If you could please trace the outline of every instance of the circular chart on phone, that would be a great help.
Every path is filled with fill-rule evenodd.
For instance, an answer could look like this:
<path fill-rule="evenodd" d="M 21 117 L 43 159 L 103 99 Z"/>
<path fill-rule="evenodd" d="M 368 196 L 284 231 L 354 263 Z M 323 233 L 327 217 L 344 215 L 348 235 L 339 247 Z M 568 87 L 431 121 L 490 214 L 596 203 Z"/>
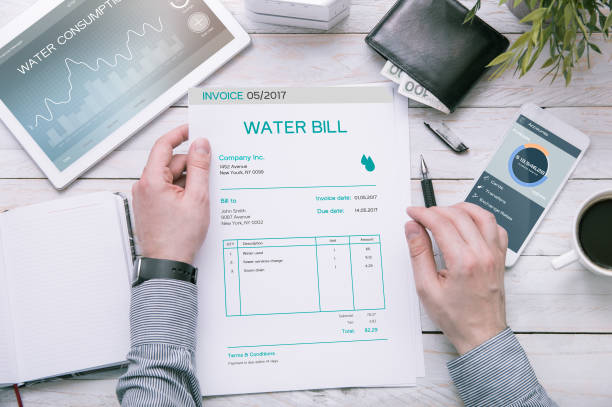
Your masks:
<path fill-rule="evenodd" d="M 549 168 L 549 163 L 548 159 L 549 153 L 545 148 L 537 144 L 524 144 L 515 149 L 508 162 L 508 169 L 514 181 L 523 186 L 532 187 L 539 185 L 546 181 Z"/>

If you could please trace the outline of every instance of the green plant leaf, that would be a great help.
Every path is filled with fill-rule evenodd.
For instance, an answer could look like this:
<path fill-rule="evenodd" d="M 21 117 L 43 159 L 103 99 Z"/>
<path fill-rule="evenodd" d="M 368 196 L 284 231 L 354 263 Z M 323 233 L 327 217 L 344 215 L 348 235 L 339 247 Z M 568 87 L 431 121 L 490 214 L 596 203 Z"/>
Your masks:
<path fill-rule="evenodd" d="M 515 40 L 507 51 L 499 55 L 486 66 L 495 66 L 494 71 L 490 78 L 498 77 L 508 70 L 513 71 L 515 75 L 522 76 L 531 70 L 539 61 L 544 48 L 548 47 L 550 56 L 542 59 L 541 69 L 548 71 L 544 77 L 551 75 L 553 83 L 557 77 L 564 77 L 566 86 L 570 84 L 573 71 L 578 62 L 585 58 L 588 62 L 589 51 L 602 52 L 596 44 L 592 43 L 590 38 L 595 33 L 602 32 L 605 39 L 612 37 L 612 0 L 498 0 L 497 3 L 518 6 L 522 4 L 529 6 L 531 10 L 520 22 L 532 24 L 529 31 L 523 33 Z M 475 0 L 477 5 L 483 0 Z"/>
<path fill-rule="evenodd" d="M 541 20 L 540 20 L 533 23 L 533 27 L 531 31 L 532 31 L 531 41 L 534 45 L 538 45 L 538 40 L 541 30 Z"/>
<path fill-rule="evenodd" d="M 579 43 L 577 49 L 577 56 L 579 59 L 582 58 L 583 55 L 586 47 L 586 40 L 584 37 Z"/>
<path fill-rule="evenodd" d="M 596 24 L 591 24 L 591 22 L 588 22 L 586 26 L 589 31 L 591 34 L 595 32 L 599 32 L 600 31 Z"/>
<path fill-rule="evenodd" d="M 571 45 L 575 36 L 575 32 L 570 30 L 569 30 L 565 32 L 565 35 L 563 41 L 563 49 L 565 50 L 569 50 L 571 49 Z"/>
<path fill-rule="evenodd" d="M 566 87 L 569 86 L 570 83 L 572 78 L 572 70 L 570 69 L 565 69 L 564 68 L 563 73 L 565 79 L 565 83 Z"/>
<path fill-rule="evenodd" d="M 509 67 L 513 62 L 513 60 L 507 60 L 507 61 L 501 64 L 494 72 L 490 77 L 490 79 L 495 79 L 502 75 Z"/>
<path fill-rule="evenodd" d="M 592 27 L 596 27 L 597 21 L 599 14 L 598 12 L 592 12 L 591 11 L 589 20 L 587 24 L 587 27 L 592 30 L 591 26 Z"/>
<path fill-rule="evenodd" d="M 531 34 L 531 32 L 529 31 L 524 33 L 513 43 L 509 49 L 509 51 L 511 51 L 520 47 L 524 45 L 528 40 Z"/>
<path fill-rule="evenodd" d="M 498 65 L 506 61 L 515 55 L 514 52 L 510 51 L 506 51 L 495 58 L 486 66 L 489 67 L 497 65 Z"/>
<path fill-rule="evenodd" d="M 583 23 L 582 20 L 578 14 L 576 12 L 575 17 L 576 21 L 578 24 L 585 38 L 589 39 L 589 35 L 586 28 Z"/>
<path fill-rule="evenodd" d="M 565 7 L 564 10 L 564 16 L 563 14 L 564 20 L 564 27 L 568 27 L 569 26 L 573 16 L 573 11 L 572 6 L 570 2 L 568 2 Z"/>
<path fill-rule="evenodd" d="M 544 48 L 544 43 L 541 43 L 539 46 L 531 59 L 531 60 L 526 68 L 526 72 L 528 72 L 532 67 L 535 63 L 539 57 Z"/>
<path fill-rule="evenodd" d="M 536 9 L 531 12 L 521 20 L 520 19 L 520 23 L 525 23 L 533 21 L 542 19 L 547 11 L 547 9 L 543 7 L 541 7 Z"/>
<path fill-rule="evenodd" d="M 468 12 L 464 19 L 463 24 L 465 24 L 469 22 L 473 19 L 475 15 L 475 11 L 473 9 L 469 11 Z"/>
<path fill-rule="evenodd" d="M 608 15 L 602 28 L 602 31 L 605 31 L 609 29 L 612 25 L 612 10 L 609 15 Z"/>
<path fill-rule="evenodd" d="M 551 36 L 552 31 L 552 27 L 553 26 L 549 25 L 547 27 L 542 30 L 542 35 L 540 43 L 543 45 L 548 41 Z"/>
<path fill-rule="evenodd" d="M 606 21 L 606 15 L 602 14 L 604 13 L 599 13 L 599 18 L 598 16 L 599 22 L 599 26 L 601 29 L 601 31 L 606 31 L 602 29 L 605 25 Z"/>
<path fill-rule="evenodd" d="M 527 73 L 527 68 L 530 62 L 531 57 L 533 49 L 533 44 L 531 43 L 530 42 L 527 49 L 521 58 L 521 67 L 520 65 L 521 71 L 521 76 L 525 75 L 526 71 Z"/>
<path fill-rule="evenodd" d="M 471 22 L 480 8 L 481 6 L 481 0 L 477 0 L 474 6 L 469 10 L 464 19 L 463 24 L 468 23 L 466 22 Z"/>
<path fill-rule="evenodd" d="M 549 71 L 545 73 L 543 77 L 540 79 L 543 79 L 553 73 L 553 71 L 557 70 L 558 68 L 559 63 L 556 63 Z M 553 80 L 554 82 L 554 77 Z"/>
<path fill-rule="evenodd" d="M 539 68 L 543 69 L 553 65 L 558 59 L 558 54 L 557 56 L 549 58 L 549 59 L 544 62 L 544 64 Z"/>
<path fill-rule="evenodd" d="M 600 54 L 602 53 L 598 46 L 593 43 L 589 42 L 588 44 L 590 48 L 594 50 L 596 52 Z"/>

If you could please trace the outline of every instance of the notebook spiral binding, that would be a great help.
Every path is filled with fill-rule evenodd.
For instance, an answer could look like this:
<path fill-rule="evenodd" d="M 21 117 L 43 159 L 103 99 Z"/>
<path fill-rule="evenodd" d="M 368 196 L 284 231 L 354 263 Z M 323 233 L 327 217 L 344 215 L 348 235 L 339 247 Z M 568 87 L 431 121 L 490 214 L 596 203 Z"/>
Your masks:
<path fill-rule="evenodd" d="M 115 194 L 122 198 L 124 203 L 127 222 L 128 234 L 130 244 L 130 248 L 133 261 L 136 261 L 136 254 L 135 241 L 133 232 L 131 215 L 130 211 L 128 198 L 122 193 L 116 192 Z"/>

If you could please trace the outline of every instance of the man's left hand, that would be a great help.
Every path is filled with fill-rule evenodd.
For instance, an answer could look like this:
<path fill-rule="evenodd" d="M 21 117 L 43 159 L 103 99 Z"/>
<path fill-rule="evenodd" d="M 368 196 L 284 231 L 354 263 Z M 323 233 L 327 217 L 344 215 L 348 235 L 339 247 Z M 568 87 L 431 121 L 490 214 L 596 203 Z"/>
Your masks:
<path fill-rule="evenodd" d="M 141 178 L 132 188 L 136 230 L 143 256 L 147 257 L 179 261 L 191 264 L 206 236 L 210 220 L 209 195 L 209 175 L 211 158 L 209 141 L 203 138 L 195 140 L 192 144 L 188 154 L 173 154 L 173 149 L 188 140 L 188 126 L 184 125 L 163 136 L 155 143 Z"/>

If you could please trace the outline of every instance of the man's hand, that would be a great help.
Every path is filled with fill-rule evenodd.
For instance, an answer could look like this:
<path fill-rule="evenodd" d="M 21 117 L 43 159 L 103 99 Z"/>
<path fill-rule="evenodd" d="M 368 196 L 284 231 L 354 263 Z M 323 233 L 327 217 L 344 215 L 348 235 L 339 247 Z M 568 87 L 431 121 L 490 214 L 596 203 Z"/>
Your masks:
<path fill-rule="evenodd" d="M 132 188 L 136 229 L 143 256 L 147 257 L 179 261 L 191 264 L 206 236 L 210 220 L 209 195 L 210 145 L 207 139 L 198 139 L 193 142 L 187 155 L 183 154 L 173 155 L 173 149 L 188 139 L 188 127 L 184 125 L 170 132 L 157 140 L 152 150 L 141 178 Z"/>
<path fill-rule="evenodd" d="M 405 227 L 406 236 L 410 249 L 417 290 L 428 314 L 450 340 L 460 354 L 464 354 L 496 335 L 507 327 L 505 316 L 504 281 L 505 261 L 508 240 L 506 231 L 496 223 L 495 217 L 489 212 L 475 205 L 467 203 L 461 203 L 451 207 L 409 208 L 408 213 L 415 221 L 408 222 Z M 438 271 L 434 260 L 431 241 L 425 228 L 431 231 L 442 252 L 447 268 Z"/>

